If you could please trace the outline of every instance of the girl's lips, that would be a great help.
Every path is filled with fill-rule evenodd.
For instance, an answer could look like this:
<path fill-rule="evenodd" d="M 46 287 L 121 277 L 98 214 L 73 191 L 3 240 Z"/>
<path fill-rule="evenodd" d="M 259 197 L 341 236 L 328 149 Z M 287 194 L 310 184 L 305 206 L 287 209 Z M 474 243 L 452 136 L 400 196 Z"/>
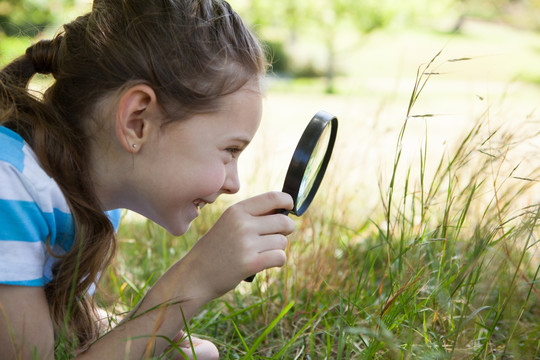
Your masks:
<path fill-rule="evenodd" d="M 200 210 L 207 204 L 207 202 L 201 199 L 198 199 L 193 202 L 193 203 L 195 206 L 196 207 Z"/>

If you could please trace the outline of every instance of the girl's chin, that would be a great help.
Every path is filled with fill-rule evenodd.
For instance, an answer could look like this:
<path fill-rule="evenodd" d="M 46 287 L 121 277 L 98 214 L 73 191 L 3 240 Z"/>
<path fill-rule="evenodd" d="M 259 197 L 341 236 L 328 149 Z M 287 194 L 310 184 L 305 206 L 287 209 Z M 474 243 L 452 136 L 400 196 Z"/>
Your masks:
<path fill-rule="evenodd" d="M 190 222 L 185 225 L 179 227 L 177 223 L 176 226 L 172 228 L 166 228 L 167 231 L 173 236 L 179 236 L 183 235 L 188 231 L 191 224 L 191 222 Z"/>
<path fill-rule="evenodd" d="M 184 234 L 188 231 L 190 227 L 192 222 L 197 218 L 195 217 L 191 218 L 191 216 L 189 219 L 185 218 L 178 219 L 176 223 L 172 224 L 173 225 L 169 231 L 173 236 L 180 236 Z"/>
<path fill-rule="evenodd" d="M 177 216 L 175 217 L 171 216 L 166 219 L 161 218 L 162 223 L 157 222 L 173 236 L 180 236 L 184 234 L 188 231 L 190 227 L 192 222 L 197 218 L 199 214 L 198 209 L 193 206 L 192 208 L 186 209 Z M 188 214 L 186 213 L 191 212 Z"/>

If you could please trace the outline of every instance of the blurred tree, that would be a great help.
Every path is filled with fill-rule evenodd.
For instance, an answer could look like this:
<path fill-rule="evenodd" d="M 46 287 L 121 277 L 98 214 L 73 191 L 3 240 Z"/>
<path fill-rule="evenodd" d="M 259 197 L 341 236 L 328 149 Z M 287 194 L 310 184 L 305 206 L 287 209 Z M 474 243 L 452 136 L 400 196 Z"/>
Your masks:
<path fill-rule="evenodd" d="M 237 0 L 234 5 L 238 3 L 243 9 L 242 13 L 246 15 L 250 23 L 256 24 L 256 27 L 270 27 L 284 29 L 288 32 L 288 41 L 294 44 L 298 33 L 306 28 L 317 29 L 326 49 L 326 91 L 330 93 L 334 92 L 334 79 L 336 71 L 336 36 L 344 23 L 353 24 L 355 29 L 364 35 L 376 29 L 384 27 L 390 22 L 396 11 L 393 5 L 397 1 L 389 0 L 311 0 L 303 1 L 275 0 L 271 1 L 265 0 Z"/>
<path fill-rule="evenodd" d="M 63 16 L 78 8 L 84 8 L 90 0 L 0 0 L 0 32 L 8 36 L 22 36 L 33 37 L 40 33 L 49 26 L 61 22 Z"/>
<path fill-rule="evenodd" d="M 47 1 L 29 0 L 0 0 L 0 30 L 8 36 L 34 36 L 45 28 L 53 19 L 50 6 Z"/>
<path fill-rule="evenodd" d="M 500 21 L 517 27 L 535 30 L 540 30 L 540 0 L 454 0 L 454 3 L 460 14 L 459 18 L 455 24 L 454 31 L 459 31 L 468 18 L 478 18 L 491 21 Z"/>
<path fill-rule="evenodd" d="M 327 52 L 326 81 L 326 93 L 335 93 L 334 81 L 336 70 L 336 38 L 342 22 L 351 22 L 356 30 L 365 35 L 377 29 L 385 27 L 390 23 L 396 12 L 395 6 L 392 6 L 392 0 L 314 0 L 308 16 L 319 24 L 323 30 L 323 36 Z"/>
<path fill-rule="evenodd" d="M 324 57 L 325 64 L 326 92 L 334 92 L 334 78 L 337 71 L 336 61 L 339 48 L 338 36 L 342 36 L 346 31 L 355 31 L 362 36 L 388 26 L 392 23 L 432 25 L 441 17 L 457 16 L 454 30 L 457 31 L 466 19 L 472 17 L 495 21 L 503 21 L 519 27 L 540 29 L 540 0 L 409 0 L 405 1 L 395 0 L 303 0 L 299 1 L 283 0 L 229 0 L 250 23 L 255 25 L 264 38 L 270 38 L 269 42 L 282 65 L 287 65 L 286 52 L 294 48 L 299 34 L 305 34 L 308 30 L 325 48 L 325 56 L 318 56 L 317 61 Z M 294 69 L 293 73 L 301 73 L 311 69 L 313 74 L 320 73 L 318 65 L 308 64 L 305 69 Z M 287 62 L 292 68 L 296 65 L 294 59 Z M 285 40 L 285 45 L 278 43 Z"/>

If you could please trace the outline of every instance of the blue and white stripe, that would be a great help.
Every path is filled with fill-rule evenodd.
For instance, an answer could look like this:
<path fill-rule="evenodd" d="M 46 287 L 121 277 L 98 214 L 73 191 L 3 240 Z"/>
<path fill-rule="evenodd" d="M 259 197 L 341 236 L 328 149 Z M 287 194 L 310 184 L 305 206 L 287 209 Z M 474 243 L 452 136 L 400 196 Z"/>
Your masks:
<path fill-rule="evenodd" d="M 7 128 L 0 126 L 0 284 L 6 284 L 28 286 L 43 286 L 52 279 L 52 268 L 57 259 L 48 253 L 46 245 L 48 240 L 53 254 L 62 255 L 72 247 L 74 235 L 74 221 L 64 196 L 55 181 L 44 172 L 32 150 L 20 136 Z M 119 210 L 109 214 L 116 228 L 119 221 Z"/>

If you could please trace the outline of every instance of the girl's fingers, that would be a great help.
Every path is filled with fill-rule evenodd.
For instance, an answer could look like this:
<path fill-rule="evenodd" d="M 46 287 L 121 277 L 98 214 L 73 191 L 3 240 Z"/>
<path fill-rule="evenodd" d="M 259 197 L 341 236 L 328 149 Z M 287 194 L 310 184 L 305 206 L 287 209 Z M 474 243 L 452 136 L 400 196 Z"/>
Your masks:
<path fill-rule="evenodd" d="M 287 259 L 286 254 L 284 250 L 269 250 L 259 254 L 257 263 L 259 268 L 254 271 L 259 272 L 265 269 L 276 267 L 281 267 L 285 264 Z"/>
<path fill-rule="evenodd" d="M 251 215 L 256 216 L 271 214 L 275 213 L 276 210 L 282 209 L 291 210 L 293 207 L 293 201 L 290 195 L 282 192 L 268 192 L 243 201 L 237 204 L 238 205 L 243 206 L 246 212 Z"/>
<path fill-rule="evenodd" d="M 287 235 L 291 234 L 294 231 L 295 225 L 294 221 L 288 217 L 282 214 L 273 214 L 271 215 L 256 217 L 252 219 L 254 228 L 257 234 L 262 235 L 278 234 Z"/>
<path fill-rule="evenodd" d="M 257 246 L 258 253 L 262 253 L 267 251 L 278 250 L 285 250 L 287 246 L 288 241 L 285 235 L 279 234 L 273 234 L 271 235 L 265 235 L 259 239 L 259 244 L 255 245 Z"/>
<path fill-rule="evenodd" d="M 190 339 L 181 330 L 180 332 L 173 341 L 177 343 L 182 353 L 175 359 L 182 359 L 180 360 L 191 359 L 195 359 L 195 355 L 199 359 L 211 359 L 211 360 L 219 358 L 219 353 L 216 347 L 211 341 L 205 340 L 192 336 L 190 344 Z M 191 347 L 191 342 L 193 345 L 193 350 Z M 195 354 L 192 353 L 194 349 Z"/>

